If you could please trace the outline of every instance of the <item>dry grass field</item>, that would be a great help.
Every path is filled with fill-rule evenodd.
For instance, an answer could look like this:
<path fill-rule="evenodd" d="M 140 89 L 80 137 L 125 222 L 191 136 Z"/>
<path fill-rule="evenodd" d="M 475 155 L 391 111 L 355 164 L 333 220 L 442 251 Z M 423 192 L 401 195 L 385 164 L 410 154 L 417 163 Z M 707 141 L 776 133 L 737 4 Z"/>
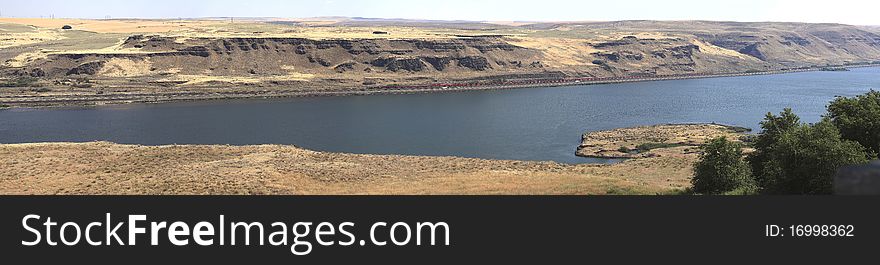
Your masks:
<path fill-rule="evenodd" d="M 262 146 L 141 146 L 94 142 L 90 143 L 52 143 L 0 145 L 0 194 L 300 194 L 647 194 L 670 193 L 687 188 L 694 155 L 674 155 L 628 161 L 614 165 L 567 165 L 549 162 L 504 161 L 449 157 L 434 157 L 344 154 L 311 151 L 289 146 L 266 145 Z"/>
<path fill-rule="evenodd" d="M 448 157 L 349 154 L 310 151 L 292 146 L 270 145 L 248 146 L 192 145 L 158 146 L 123 145 L 105 142 L 85 143 L 0 144 L 0 194 L 509 194 L 665 194 L 676 193 L 689 187 L 693 164 L 698 156 L 697 142 L 692 146 L 676 146 L 652 150 L 652 156 L 641 157 L 610 165 L 584 164 L 573 165 L 545 162 L 494 160 Z M 719 126 L 689 125 L 679 128 L 691 132 L 707 132 L 714 135 L 727 134 L 728 128 Z M 642 138 L 625 140 L 614 145 L 652 142 L 651 133 Z M 655 126 L 655 130 L 669 131 L 669 127 Z M 650 127 L 641 127 L 639 131 L 648 131 Z"/>

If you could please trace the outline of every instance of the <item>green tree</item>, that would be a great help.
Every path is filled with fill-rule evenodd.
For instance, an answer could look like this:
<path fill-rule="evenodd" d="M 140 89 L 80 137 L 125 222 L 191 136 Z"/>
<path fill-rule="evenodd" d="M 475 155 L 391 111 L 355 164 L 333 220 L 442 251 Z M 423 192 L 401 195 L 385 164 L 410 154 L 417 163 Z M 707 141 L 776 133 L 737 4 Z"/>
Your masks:
<path fill-rule="evenodd" d="M 693 187 L 693 191 L 697 193 L 708 194 L 722 194 L 737 191 L 740 193 L 752 193 L 755 189 L 755 183 L 749 165 L 744 161 L 740 143 L 730 141 L 723 137 L 711 140 L 709 143 L 702 147 L 703 151 L 699 161 L 695 162 L 694 169 L 695 177 L 691 180 Z"/>
<path fill-rule="evenodd" d="M 753 145 L 756 150 L 747 158 L 752 168 L 752 172 L 756 177 L 759 185 L 764 181 L 760 178 L 763 177 L 764 165 L 769 159 L 768 154 L 771 153 L 772 146 L 779 140 L 780 136 L 800 125 L 800 119 L 790 108 L 786 108 L 777 116 L 771 113 L 767 113 L 764 120 L 760 123 L 762 130 L 755 139 Z"/>
<path fill-rule="evenodd" d="M 852 98 L 838 97 L 829 104 L 827 116 L 831 121 L 840 131 L 843 138 L 850 140 L 857 141 L 872 152 L 875 157 L 880 151 L 880 92 L 872 90 L 866 94 L 857 96 Z"/>
<path fill-rule="evenodd" d="M 828 119 L 824 120 L 814 125 L 802 124 L 785 131 L 776 136 L 776 141 L 760 151 L 765 160 L 761 166 L 762 170 L 761 176 L 757 176 L 760 181 L 761 188 L 764 193 L 777 194 L 831 194 L 833 178 L 839 168 L 844 166 L 867 163 L 867 154 L 864 147 L 853 141 L 842 139 L 839 131 Z"/>

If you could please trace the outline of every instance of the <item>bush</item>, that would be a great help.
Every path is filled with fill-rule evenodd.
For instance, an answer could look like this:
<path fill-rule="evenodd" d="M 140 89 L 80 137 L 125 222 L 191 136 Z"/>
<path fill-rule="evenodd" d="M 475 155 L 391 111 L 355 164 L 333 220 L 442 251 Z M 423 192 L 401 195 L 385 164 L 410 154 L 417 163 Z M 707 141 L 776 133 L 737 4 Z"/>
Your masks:
<path fill-rule="evenodd" d="M 875 91 L 871 91 L 866 94 L 851 98 L 839 97 L 832 101 L 828 107 L 828 117 L 831 121 L 840 131 L 841 136 L 845 139 L 856 141 L 871 151 L 875 157 L 880 151 L 880 92 Z"/>
<path fill-rule="evenodd" d="M 606 190 L 606 195 L 636 195 L 643 194 L 643 192 L 641 192 L 630 187 L 612 187 Z"/>
<path fill-rule="evenodd" d="M 685 146 L 685 144 L 675 143 L 658 143 L 653 142 L 649 143 L 645 143 L 637 145 L 636 147 L 639 151 L 640 152 L 645 152 L 649 151 L 653 149 L 666 148 L 670 148 L 674 147 Z"/>
<path fill-rule="evenodd" d="M 19 77 L 21 78 L 17 78 L 5 81 L 0 82 L 0 87 L 28 87 L 32 85 L 37 81 L 37 79 L 32 77 Z"/>
<path fill-rule="evenodd" d="M 758 177 L 763 192 L 773 194 L 831 194 L 833 178 L 839 168 L 844 166 L 867 163 L 867 154 L 862 146 L 856 142 L 842 139 L 839 130 L 828 120 L 826 119 L 814 125 L 799 124 L 795 127 L 783 131 L 775 137 L 776 141 L 758 150 L 764 159 L 761 166 L 762 172 Z"/>
<path fill-rule="evenodd" d="M 693 186 L 692 191 L 696 193 L 707 194 L 721 194 L 732 192 L 735 194 L 751 194 L 756 188 L 749 165 L 744 161 L 740 144 L 735 142 L 729 141 L 724 136 L 710 141 L 709 143 L 702 147 L 703 151 L 699 161 L 695 163 L 694 167 L 695 175 L 691 182 Z"/>

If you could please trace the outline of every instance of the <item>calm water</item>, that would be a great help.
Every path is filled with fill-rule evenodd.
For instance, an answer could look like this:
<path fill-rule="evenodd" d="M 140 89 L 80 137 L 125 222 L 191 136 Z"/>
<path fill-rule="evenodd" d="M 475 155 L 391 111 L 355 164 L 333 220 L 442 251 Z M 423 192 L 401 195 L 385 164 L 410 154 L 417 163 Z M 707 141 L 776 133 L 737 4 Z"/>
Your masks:
<path fill-rule="evenodd" d="M 292 144 L 314 150 L 379 154 L 441 155 L 499 159 L 548 160 L 568 163 L 607 162 L 573 156 L 582 134 L 587 131 L 663 123 L 717 122 L 755 128 L 766 112 L 780 112 L 785 107 L 790 107 L 806 121 L 818 121 L 828 101 L 835 96 L 852 96 L 880 87 L 880 68 L 864 68 L 846 72 L 815 72 L 765 76 L 740 77 L 548 88 L 428 94 L 306 98 L 282 100 L 221 101 L 67 109 L 19 110 L 0 111 L 0 143 L 62 141 L 78 142 L 98 140 L 152 145 L 167 144 Z"/>

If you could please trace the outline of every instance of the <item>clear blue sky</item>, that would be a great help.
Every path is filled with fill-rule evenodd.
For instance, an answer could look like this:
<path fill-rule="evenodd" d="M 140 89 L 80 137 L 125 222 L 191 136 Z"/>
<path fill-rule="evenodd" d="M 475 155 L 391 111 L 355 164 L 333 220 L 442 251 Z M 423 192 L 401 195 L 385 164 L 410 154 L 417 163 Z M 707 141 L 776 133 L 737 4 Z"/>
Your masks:
<path fill-rule="evenodd" d="M 326 16 L 455 20 L 496 21 L 563 21 L 653 19 L 658 20 L 713 20 L 829 22 L 865 25 L 880 25 L 880 0 L 839 0 L 827 1 L 799 0 L 734 0 L 720 1 L 698 0 L 603 0 L 599 1 L 569 0 L 433 0 L 426 1 L 406 0 L 381 0 L 365 1 L 343 0 L 313 0 L 299 1 L 265 0 L 152 0 L 129 1 L 107 0 L 0 0 L 0 15 L 7 17 L 47 17 L 53 14 L 57 17 L 80 18 L 103 18 L 107 16 L 116 18 L 239 17 L 279 17 L 296 18 Z"/>

